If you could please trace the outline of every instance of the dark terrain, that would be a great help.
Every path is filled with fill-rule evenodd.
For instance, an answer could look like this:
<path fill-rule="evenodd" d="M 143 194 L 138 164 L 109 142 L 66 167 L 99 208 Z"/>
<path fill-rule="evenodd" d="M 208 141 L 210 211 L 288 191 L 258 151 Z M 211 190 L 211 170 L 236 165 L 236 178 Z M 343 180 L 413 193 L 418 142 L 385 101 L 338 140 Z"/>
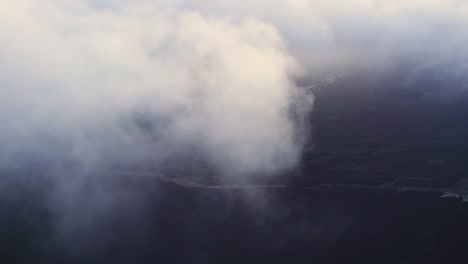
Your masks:
<path fill-rule="evenodd" d="M 445 191 L 453 189 L 464 194 L 463 175 L 468 172 L 468 101 L 463 98 L 451 101 L 426 100 L 423 95 L 381 91 L 377 92 L 362 88 L 378 84 L 357 82 L 353 85 L 338 82 L 316 91 L 317 100 L 312 117 L 313 130 L 312 143 L 304 156 L 301 168 L 287 176 L 264 184 L 274 184 L 263 188 L 208 188 L 206 183 L 198 179 L 179 181 L 167 181 L 160 178 L 125 177 L 111 188 L 118 193 L 144 193 L 126 203 L 111 204 L 113 213 L 99 217 L 62 238 L 57 231 L 58 216 L 47 205 L 48 183 L 30 186 L 20 179 L 34 176 L 40 178 L 42 173 L 26 172 L 1 187 L 0 206 L 0 263 L 266 263 L 468 263 L 468 204 L 460 198 L 440 198 Z M 88 211 L 85 203 L 75 211 L 77 218 Z M 22 173 L 11 171 L 2 173 L 9 176 Z"/>

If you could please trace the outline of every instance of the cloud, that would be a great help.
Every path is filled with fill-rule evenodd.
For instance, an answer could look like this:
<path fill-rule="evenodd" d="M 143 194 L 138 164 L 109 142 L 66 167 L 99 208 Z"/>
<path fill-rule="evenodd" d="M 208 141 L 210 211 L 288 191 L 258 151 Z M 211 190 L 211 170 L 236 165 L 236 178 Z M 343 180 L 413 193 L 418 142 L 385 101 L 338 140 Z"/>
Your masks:
<path fill-rule="evenodd" d="M 300 128 L 291 116 L 306 117 L 312 102 L 307 96 L 298 96 L 293 79 L 300 71 L 300 67 L 288 53 L 286 44 L 273 25 L 255 18 L 236 19 L 206 16 L 201 11 L 177 8 L 164 2 L 137 2 L 132 4 L 96 2 L 93 6 L 83 1 L 46 1 L 42 3 L 23 0 L 2 8 L 0 26 L 1 57 L 0 68 L 4 74 L 0 80 L 1 120 L 2 163 L 7 164 L 13 162 L 67 160 L 89 166 L 146 162 L 156 165 L 173 160 L 196 157 L 223 174 L 269 174 L 294 166 L 299 159 L 303 134 L 299 134 Z"/>
<path fill-rule="evenodd" d="M 140 170 L 166 171 L 166 167 L 208 168 L 229 180 L 255 181 L 258 177 L 273 175 L 298 166 L 303 146 L 309 133 L 307 120 L 313 104 L 313 97 L 296 88 L 297 83 L 314 84 L 328 74 L 361 73 L 362 78 L 390 80 L 389 89 L 416 90 L 428 98 L 458 98 L 467 91 L 468 53 L 466 47 L 468 40 L 468 5 L 467 1 L 429 0 L 330 0 L 259 0 L 255 1 L 167 0 L 44 0 L 1 0 L 0 8 L 0 166 L 25 168 L 46 166 L 54 176 L 56 188 L 49 196 L 52 210 L 58 217 L 58 230 L 72 240 L 86 229 L 89 236 L 95 238 L 96 221 L 109 228 L 106 221 L 119 213 L 144 219 L 144 198 L 137 194 L 149 192 L 144 183 L 135 188 L 115 187 L 107 176 L 97 177 L 93 170 L 135 167 Z M 256 192 L 251 198 L 258 204 L 264 203 Z M 35 180 L 27 172 L 20 182 Z M 6 185 L 7 180 L 0 179 L 1 188 Z M 378 86 L 365 89 L 382 89 Z"/>
<path fill-rule="evenodd" d="M 310 78 L 320 78 L 331 72 L 351 72 L 359 69 L 371 76 L 387 77 L 398 72 L 404 80 L 398 85 L 408 89 L 414 89 L 432 82 L 439 87 L 439 95 L 452 92 L 457 93 L 468 90 L 462 83 L 466 80 L 465 75 L 468 69 L 465 44 L 468 39 L 468 34 L 465 29 L 468 25 L 468 1 L 450 1 L 436 0 L 426 1 L 414 0 L 406 1 L 372 0 L 321 1 L 305 0 L 271 1 L 264 0 L 241 4 L 237 1 L 219 1 L 215 3 L 205 0 L 186 0 L 184 5 L 195 10 L 199 10 L 212 16 L 256 17 L 271 22 L 288 41 L 291 53 L 308 70 L 306 76 Z M 401 73 L 403 67 L 405 72 Z"/>
<path fill-rule="evenodd" d="M 218 170 L 252 173 L 270 172 L 296 165 L 304 136 L 297 122 L 291 119 L 294 111 L 302 119 L 310 109 L 311 100 L 295 94 L 294 83 L 297 79 L 313 79 L 332 72 L 364 71 L 366 75 L 384 79 L 396 75 L 391 86 L 400 89 L 417 90 L 436 97 L 453 96 L 467 90 L 465 74 L 468 69 L 465 44 L 468 36 L 463 29 L 468 25 L 468 3 L 464 1 L 370 1 L 312 1 L 304 0 L 239 2 L 229 0 L 216 2 L 203 0 L 167 1 L 119 1 L 115 0 L 47 1 L 40 3 L 23 0 L 2 9 L 0 35 L 2 43 L 0 67 L 3 73 L 0 92 L 2 107 L 0 118 L 4 126 L 0 133 L 3 144 L 3 163 L 18 161 L 17 156 L 50 160 L 65 156 L 87 164 L 128 160 L 151 160 L 156 163 L 192 155 L 208 160 Z"/>
<path fill-rule="evenodd" d="M 303 68 L 291 54 L 286 41 L 276 27 L 268 21 L 258 17 L 211 16 L 204 11 L 191 9 L 172 1 L 77 1 L 55 0 L 43 1 L 19 0 L 13 3 L 0 0 L 0 186 L 9 190 L 11 196 L 19 195 L 38 202 L 52 217 L 53 240 L 57 239 L 71 250 L 86 251 L 113 239 L 112 223 L 130 219 L 144 223 L 146 198 L 166 191 L 139 172 L 160 173 L 167 177 L 195 176 L 200 177 L 215 174 L 222 181 L 249 183 L 292 169 L 298 164 L 308 133 L 308 118 L 314 98 L 298 89 L 294 80 L 303 72 Z M 120 170 L 137 172 L 129 174 L 109 173 Z M 151 198 L 151 206 L 161 201 Z M 33 194 L 27 193 L 22 189 L 34 189 Z"/>

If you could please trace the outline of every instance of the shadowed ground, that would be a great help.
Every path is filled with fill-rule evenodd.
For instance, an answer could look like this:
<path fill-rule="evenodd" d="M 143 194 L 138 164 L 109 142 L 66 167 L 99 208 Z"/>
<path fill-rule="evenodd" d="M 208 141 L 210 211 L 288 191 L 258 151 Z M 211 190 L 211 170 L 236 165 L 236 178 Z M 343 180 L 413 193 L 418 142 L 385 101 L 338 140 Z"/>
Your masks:
<path fill-rule="evenodd" d="M 69 211 L 61 212 L 56 204 L 50 202 L 54 183 L 47 180 L 48 170 L 12 170 L 3 172 L 0 199 L 0 263 L 369 263 L 468 263 L 468 204 L 455 197 L 440 198 L 446 193 L 450 195 L 466 195 L 466 180 L 468 153 L 468 105 L 464 99 L 449 102 L 427 100 L 416 94 L 379 92 L 362 89 L 376 84 L 343 85 L 338 82 L 316 91 L 316 109 L 312 116 L 314 144 L 305 153 L 301 168 L 270 181 L 251 184 L 221 181 L 216 175 L 189 175 L 179 168 L 170 175 L 147 170 L 123 170 L 97 171 L 92 178 L 99 182 L 83 189 L 78 195 L 83 200 L 67 207 Z M 92 198 L 107 190 L 112 196 L 110 201 Z"/>

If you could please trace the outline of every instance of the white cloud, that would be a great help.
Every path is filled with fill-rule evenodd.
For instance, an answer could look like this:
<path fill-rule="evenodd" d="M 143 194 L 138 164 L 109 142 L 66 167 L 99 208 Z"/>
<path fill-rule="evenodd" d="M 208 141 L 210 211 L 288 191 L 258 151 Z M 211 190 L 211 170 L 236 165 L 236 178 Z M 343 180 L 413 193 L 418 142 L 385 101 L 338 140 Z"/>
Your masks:
<path fill-rule="evenodd" d="M 465 73 L 468 69 L 465 44 L 468 36 L 464 29 L 468 26 L 468 5 L 466 1 L 395 1 L 379 0 L 314 1 L 310 0 L 266 1 L 149 0 L 127 1 L 108 0 L 78 1 L 56 0 L 42 1 L 20 0 L 13 2 L 2 1 L 0 12 L 0 68 L 4 74 L 0 80 L 1 122 L 6 125 L 0 130 L 0 139 L 4 144 L 3 157 L 16 160 L 12 153 L 25 153 L 51 159 L 58 153 L 68 153 L 89 163 L 125 159 L 161 161 L 195 149 L 218 167 L 230 170 L 235 168 L 243 172 L 269 172 L 290 166 L 296 162 L 300 152 L 298 133 L 301 129 L 290 118 L 294 100 L 301 97 L 294 94 L 294 78 L 301 72 L 299 64 L 305 66 L 307 77 L 335 71 L 344 72 L 359 68 L 369 72 L 369 76 L 387 75 L 406 66 L 408 70 L 402 83 L 411 89 L 430 76 L 438 86 L 447 81 L 452 87 L 442 89 L 454 91 L 466 90 Z M 53 149 L 43 154 L 44 144 Z M 157 128 L 148 128 L 149 123 L 156 124 Z"/>
<path fill-rule="evenodd" d="M 367 70 L 379 67 L 385 75 L 393 67 L 399 67 L 403 60 L 407 62 L 409 60 L 421 67 L 432 67 L 445 68 L 447 63 L 456 65 L 459 70 L 466 71 L 465 46 L 468 36 L 465 29 L 468 25 L 468 2 L 463 0 L 433 0 L 429 1 L 411 0 L 407 1 L 381 0 L 337 0 L 325 1 L 305 0 L 271 1 L 263 0 L 246 2 L 230 1 L 185 0 L 184 6 L 213 16 L 254 17 L 271 22 L 288 41 L 292 54 L 303 64 L 307 66 L 309 75 L 322 75 L 328 71 L 345 71 L 359 67 L 367 67 Z M 457 75 L 452 78 L 461 78 Z"/>
<path fill-rule="evenodd" d="M 290 117 L 294 100 L 298 100 L 292 79 L 299 69 L 294 60 L 287 52 L 285 43 L 272 25 L 254 18 L 235 20 L 209 17 L 198 11 L 162 7 L 157 3 L 146 2 L 117 5 L 110 9 L 88 5 L 78 1 L 48 1 L 40 2 L 23 0 L 8 4 L 0 13 L 1 70 L 5 74 L 0 80 L 0 96 L 2 103 L 0 118 L 3 124 L 0 134 L 0 141 L 8 147 L 2 150 L 2 156 L 18 162 L 19 156 L 26 153 L 34 158 L 47 159 L 67 158 L 91 165 L 113 162 L 151 161 L 154 165 L 185 154 L 194 149 L 219 171 L 231 171 L 239 174 L 270 173 L 293 166 L 297 162 L 301 149 L 298 129 Z M 308 111 L 306 106 L 300 114 L 305 116 Z"/>

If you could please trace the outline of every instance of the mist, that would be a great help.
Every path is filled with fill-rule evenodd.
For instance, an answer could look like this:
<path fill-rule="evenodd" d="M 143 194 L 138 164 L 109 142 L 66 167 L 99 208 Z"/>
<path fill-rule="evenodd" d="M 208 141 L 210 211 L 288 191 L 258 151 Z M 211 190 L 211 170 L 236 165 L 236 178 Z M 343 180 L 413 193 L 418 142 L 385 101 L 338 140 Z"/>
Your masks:
<path fill-rule="evenodd" d="M 463 29 L 467 26 L 467 3 L 463 1 L 364 1 L 282 1 L 276 4 L 266 1 L 244 4 L 234 1 L 210 2 L 202 0 L 182 1 L 138 1 L 131 3 L 120 1 L 49 1 L 40 4 L 29 1 L 20 1 L 3 8 L 1 30 L 2 49 L 1 110 L 0 118 L 3 124 L 0 134 L 2 145 L 1 165 L 8 166 L 20 163 L 66 160 L 89 166 L 141 163 L 159 164 L 195 158 L 221 174 L 242 175 L 268 175 L 296 166 L 308 134 L 306 121 L 314 99 L 297 88 L 297 84 L 310 84 L 330 73 L 351 74 L 359 71 L 369 78 L 386 79 L 393 78 L 393 88 L 422 91 L 423 96 L 438 100 L 456 98 L 465 93 L 466 54 L 464 46 L 468 37 Z"/>
<path fill-rule="evenodd" d="M 173 159 L 194 155 L 220 173 L 235 175 L 270 174 L 297 164 L 305 134 L 299 134 L 298 123 L 290 117 L 305 118 L 311 107 L 312 99 L 298 94 L 293 78 L 299 73 L 300 67 L 288 53 L 286 44 L 274 27 L 268 23 L 253 18 L 240 20 L 206 18 L 197 11 L 167 9 L 157 3 L 126 4 L 112 11 L 95 8 L 82 2 L 51 1 L 39 4 L 29 0 L 9 5 L 1 15 L 2 62 L 0 66 L 4 75 L 1 81 L 2 160 L 2 164 L 29 162 L 54 162 L 67 159 L 83 166 L 94 166 L 151 162 L 154 166 Z"/>
<path fill-rule="evenodd" d="M 365 72 L 367 76 L 373 75 L 379 78 L 387 77 L 404 68 L 405 87 L 411 89 L 412 84 L 419 86 L 422 79 L 427 79 L 429 75 L 437 75 L 433 79 L 440 83 L 465 80 L 464 74 L 467 70 L 465 44 L 468 36 L 466 32 L 468 5 L 467 1 L 443 1 L 439 0 L 423 1 L 416 0 L 404 1 L 369 0 L 329 1 L 313 1 L 301 0 L 279 1 L 272 5 L 270 1 L 258 1 L 240 6 L 236 1 L 224 1 L 211 4 L 203 0 L 184 1 L 187 6 L 196 10 L 201 9 L 213 16 L 220 17 L 234 13 L 236 17 L 260 17 L 272 23 L 284 35 L 291 47 L 291 52 L 308 70 L 304 78 L 310 81 L 322 77 L 331 72 L 352 73 L 358 69 Z M 444 90 L 443 94 L 455 91 L 466 90 L 458 85 Z"/>
<path fill-rule="evenodd" d="M 170 185 L 175 183 L 188 188 L 203 188 L 204 178 L 216 179 L 212 189 L 221 186 L 260 186 L 265 189 L 240 194 L 246 202 L 264 215 L 275 215 L 279 202 L 265 199 L 266 188 L 283 186 L 268 184 L 278 177 L 292 175 L 300 166 L 305 152 L 311 152 L 316 139 L 311 136 L 314 92 L 307 88 L 330 78 L 342 85 L 333 92 L 346 94 L 349 87 L 367 90 L 370 94 L 397 93 L 403 99 L 416 97 L 421 101 L 452 102 L 468 96 L 467 76 L 468 66 L 468 2 L 440 0 L 421 1 L 357 0 L 333 1 L 296 0 L 275 1 L 141 0 L 133 1 L 107 0 L 41 0 L 0 1 L 0 189 L 5 190 L 4 201 L 21 196 L 27 186 L 41 193 L 37 202 L 52 212 L 54 234 L 61 239 L 82 246 L 95 235 L 96 230 L 112 234 L 108 224 L 113 221 L 122 226 L 128 221 L 146 226 L 146 210 L 169 210 L 173 198 Z M 213 203 L 213 208 L 235 204 L 231 191 L 222 191 L 224 199 Z M 185 177 L 203 179 L 195 182 L 181 182 Z M 126 178 L 132 178 L 139 183 L 129 185 Z M 79 250 L 88 251 L 88 245 Z"/>

